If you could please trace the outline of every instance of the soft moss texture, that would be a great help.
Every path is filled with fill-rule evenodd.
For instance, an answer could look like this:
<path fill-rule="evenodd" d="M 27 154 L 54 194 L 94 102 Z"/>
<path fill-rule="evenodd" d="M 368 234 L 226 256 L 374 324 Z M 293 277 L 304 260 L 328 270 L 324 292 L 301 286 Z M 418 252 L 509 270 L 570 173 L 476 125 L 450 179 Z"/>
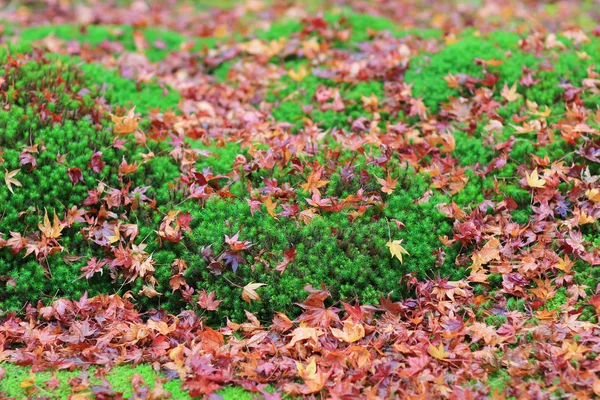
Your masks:
<path fill-rule="evenodd" d="M 530 193 L 517 185 L 516 166 L 527 161 L 531 154 L 550 156 L 552 161 L 568 155 L 569 147 L 559 139 L 548 147 L 538 147 L 534 134 L 520 135 L 505 167 L 484 178 L 467 169 L 468 185 L 454 197 L 437 192 L 424 204 L 415 203 L 429 188 L 429 178 L 398 166 L 393 173 L 401 182 L 393 195 L 384 195 L 384 209 L 372 208 L 350 223 L 347 211 L 336 213 L 320 212 L 308 225 L 285 218 L 274 219 L 263 209 L 252 215 L 246 199 L 246 181 L 234 183 L 230 189 L 239 199 L 209 199 L 205 205 L 185 197 L 166 186 L 180 175 L 177 164 L 169 157 L 157 157 L 141 166 L 129 179 L 133 187 L 149 186 L 148 195 L 157 200 L 158 212 L 144 205 L 135 211 L 127 210 L 139 226 L 139 245 L 143 237 L 156 263 L 159 296 L 152 299 L 138 297 L 141 308 L 161 306 L 175 313 L 189 306 L 170 288 L 171 264 L 178 257 L 188 264 L 185 280 L 197 291 L 215 291 L 222 304 L 217 313 L 208 313 L 212 323 L 223 323 L 225 316 L 242 321 L 247 309 L 268 320 L 275 310 L 297 315 L 300 309 L 293 304 L 305 298 L 304 286 L 325 284 L 336 300 L 358 300 L 362 303 L 377 303 L 381 296 L 391 292 L 395 300 L 409 293 L 401 278 L 410 273 L 422 279 L 438 277 L 463 278 L 468 271 L 454 266 L 458 248 L 443 248 L 438 236 L 452 236 L 452 225 L 434 206 L 452 201 L 467 209 L 482 203 L 498 178 L 500 191 L 492 200 L 500 200 L 509 195 L 520 207 L 511 213 L 515 221 L 525 225 L 531 213 Z M 128 145 L 127 151 L 112 148 L 113 136 L 106 116 L 95 114 L 94 99 L 102 96 L 109 104 L 129 107 L 135 105 L 144 116 L 150 108 L 175 109 L 179 100 L 178 94 L 152 83 L 136 87 L 136 83 L 98 65 L 81 63 L 79 59 L 49 56 L 47 60 L 32 62 L 8 73 L 10 110 L 0 109 L 1 142 L 7 171 L 21 168 L 18 178 L 24 185 L 13 194 L 0 190 L 3 231 L 33 232 L 46 211 L 61 214 L 82 202 L 100 179 L 112 187 L 122 187 L 116 176 L 123 155 L 128 162 L 141 161 L 140 151 Z M 52 277 L 46 277 L 42 266 L 31 257 L 13 256 L 8 248 L 0 249 L 0 275 L 15 279 L 16 285 L 0 290 L 0 309 L 19 310 L 25 301 L 48 301 L 57 297 L 77 298 L 83 294 L 138 292 L 144 284 L 139 280 L 125 286 L 121 277 L 113 282 L 108 273 L 87 279 L 76 279 L 88 258 L 106 256 L 100 246 L 91 246 L 81 237 L 77 225 L 62 232 L 61 242 L 66 252 L 50 256 L 46 266 Z M 449 88 L 443 78 L 448 72 L 482 76 L 483 68 L 475 63 L 475 58 L 504 60 L 504 64 L 488 67 L 501 78 L 498 84 L 518 82 L 522 65 L 538 69 L 540 59 L 518 49 L 519 34 L 498 32 L 481 37 L 469 32 L 436 54 L 421 55 L 411 63 L 405 79 L 414 84 L 415 94 L 427 91 L 426 104 L 434 110 L 461 91 Z M 347 128 L 359 117 L 372 118 L 371 113 L 363 109 L 361 95 L 374 95 L 384 101 L 383 81 L 342 84 L 310 74 L 300 84 L 285 76 L 265 97 L 273 106 L 274 119 L 299 125 L 307 115 L 326 129 Z M 91 26 L 84 32 L 61 26 L 22 30 L 22 51 L 31 51 L 31 42 L 51 34 L 67 39 L 98 44 L 105 40 L 119 40 L 128 50 L 134 50 L 131 28 Z M 201 251 L 209 246 L 216 255 L 225 250 L 225 235 L 234 236 L 240 230 L 240 239 L 254 244 L 240 255 L 248 264 L 241 264 L 236 274 L 229 268 L 221 276 L 211 273 Z M 459 125 L 454 132 L 457 147 L 451 155 L 463 166 L 489 163 L 497 154 L 483 143 L 483 126 L 468 135 Z M 413 34 L 436 41 L 439 32 L 405 32 L 385 19 L 361 18 L 351 14 L 340 21 L 339 16 L 326 16 L 327 21 L 354 26 L 352 44 L 370 37 L 357 35 L 367 29 L 388 30 L 395 35 Z M 572 68 L 599 59 L 596 41 L 582 46 L 593 60 L 580 63 L 571 52 L 556 49 L 556 70 L 539 72 L 543 80 L 580 79 L 583 72 Z M 156 231 L 164 215 L 174 209 L 192 214 L 191 231 L 180 243 L 158 243 Z M 197 170 L 208 168 L 215 174 L 230 172 L 236 156 L 247 150 L 231 143 L 219 147 L 190 142 L 215 154 L 199 160 Z M 517 89 L 523 95 L 553 109 L 561 108 L 561 89 L 549 84 Z M 319 84 L 338 89 L 347 105 L 343 112 L 320 111 L 313 98 Z M 245 178 L 259 188 L 265 177 L 297 188 L 305 179 L 288 170 L 258 170 Z M 359 190 L 357 178 L 343 184 L 338 171 L 333 173 L 322 195 L 344 198 Z M 143 31 L 150 43 L 158 36 L 169 45 L 151 57 L 158 59 L 175 50 L 186 39 L 176 34 Z M 32 171 L 19 165 L 19 155 L 26 146 L 43 142 L 46 148 L 37 158 L 38 167 Z M 46 108 L 62 119 L 53 123 L 40 117 L 36 103 L 45 89 L 57 97 Z M 340 162 L 352 162 L 372 176 L 384 176 L 384 170 L 367 164 L 364 157 L 345 151 Z M 258 292 L 263 301 L 247 304 L 241 300 L 241 287 L 251 282 L 266 283 Z M 275 39 L 298 31 L 303 25 L 283 24 L 257 34 L 264 39 Z M 409 255 L 401 265 L 384 245 L 389 240 L 401 239 Z M 273 270 L 293 244 L 298 256 L 282 274 Z M 100 150 L 106 166 L 98 175 L 87 168 L 91 155 Z M 498 108 L 500 116 L 509 116 L 523 106 L 522 100 Z M 81 168 L 84 182 L 72 185 L 66 168 Z M 169 149 L 164 143 L 149 142 L 149 147 L 156 155 Z M 446 252 L 445 262 L 436 266 L 433 252 L 441 248 Z M 271 60 L 295 69 L 306 61 Z M 591 287 L 598 277 L 581 274 L 577 277 Z M 303 206 L 310 195 L 298 188 L 297 201 Z M 515 132 L 507 123 L 501 135 L 505 141 Z M 373 178 L 364 191 L 380 191 L 380 186 Z M 55 165 L 56 154 L 67 154 L 65 165 Z M 401 220 L 408 227 L 398 231 L 391 219 Z M 382 121 L 397 121 L 397 117 L 381 113 Z M 83 258 L 65 261 L 65 254 Z M 569 40 L 558 38 L 572 50 Z M 322 164 L 327 161 L 323 154 L 317 157 Z M 226 69 L 216 69 L 213 74 L 222 74 Z"/>
<path fill-rule="evenodd" d="M 148 46 L 143 51 L 150 61 L 156 62 L 164 59 L 169 53 L 181 50 L 181 46 L 189 41 L 194 43 L 192 50 L 198 50 L 204 46 L 211 47 L 215 45 L 217 39 L 211 38 L 189 38 L 171 30 L 154 27 L 137 29 L 127 25 L 95 25 L 85 26 L 63 25 L 53 25 L 49 26 L 31 27 L 23 29 L 19 34 L 18 41 L 28 43 L 52 37 L 68 41 L 76 41 L 96 47 L 104 42 L 117 42 L 122 44 L 126 51 L 137 51 L 134 39 L 136 32 L 144 38 Z"/>
<path fill-rule="evenodd" d="M 30 367 L 17 365 L 9 363 L 1 363 L 0 368 L 4 368 L 5 372 L 4 378 L 0 380 L 0 393 L 4 398 L 21 399 L 30 396 L 45 396 L 50 399 L 68 399 L 72 393 L 72 389 L 68 379 L 89 377 L 90 386 L 101 385 L 103 381 L 95 375 L 96 368 L 92 367 L 86 371 L 77 370 L 73 371 L 64 370 L 37 372 L 31 372 Z M 171 399 L 178 400 L 192 399 L 187 392 L 181 387 L 182 382 L 178 379 L 167 381 L 163 375 L 157 372 L 148 364 L 140 364 L 136 366 L 127 364 L 114 367 L 108 373 L 105 378 L 116 393 L 122 393 L 123 398 L 130 398 L 134 393 L 131 382 L 134 375 L 139 374 L 142 378 L 145 386 L 154 389 L 156 380 L 160 379 L 166 380 L 162 384 L 164 390 L 171 394 Z M 248 392 L 239 387 L 227 387 L 216 392 L 225 400 L 249 400 L 257 397 L 255 393 Z M 56 388 L 49 391 L 44 384 L 52 378 L 54 374 L 61 384 Z M 27 387 L 27 383 L 23 384 L 24 381 L 29 381 L 33 373 L 35 385 Z M 81 393 L 90 392 L 88 390 Z"/>
<path fill-rule="evenodd" d="M 406 81 L 413 84 L 413 91 L 415 95 L 424 97 L 425 104 L 434 112 L 438 111 L 442 103 L 446 103 L 450 97 L 458 97 L 463 89 L 450 88 L 444 78 L 449 74 L 464 74 L 478 78 L 483 78 L 485 68 L 491 73 L 499 75 L 498 86 L 502 87 L 505 83 L 511 86 L 520 80 L 524 66 L 533 70 L 533 79 L 541 79 L 540 83 L 530 87 L 518 83 L 517 91 L 527 99 L 552 109 L 561 109 L 564 89 L 558 87 L 559 83 L 572 81 L 576 86 L 588 75 L 586 70 L 589 65 L 598 64 L 600 57 L 597 38 L 592 38 L 591 42 L 583 44 L 576 48 L 571 41 L 559 35 L 557 39 L 565 48 L 555 47 L 541 56 L 522 50 L 519 45 L 520 36 L 515 33 L 498 31 L 487 35 L 463 34 L 455 43 L 447 45 L 436 54 L 423 54 L 412 60 L 411 65 L 405 76 Z M 513 114 L 523 103 L 516 102 L 501 115 L 507 117 Z M 477 63 L 477 59 L 488 61 L 502 61 L 500 65 L 483 66 Z M 574 50 L 586 52 L 590 59 L 581 59 Z"/>

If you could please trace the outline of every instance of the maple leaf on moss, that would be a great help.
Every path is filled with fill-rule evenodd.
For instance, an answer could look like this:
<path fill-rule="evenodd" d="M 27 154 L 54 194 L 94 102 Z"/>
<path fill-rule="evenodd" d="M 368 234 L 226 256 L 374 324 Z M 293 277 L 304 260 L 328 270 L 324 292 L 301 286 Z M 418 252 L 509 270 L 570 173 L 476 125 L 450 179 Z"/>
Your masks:
<path fill-rule="evenodd" d="M 391 195 L 394 191 L 398 182 L 398 179 L 392 179 L 389 172 L 388 170 L 387 179 L 383 179 L 378 177 L 376 177 L 378 181 L 382 186 L 381 190 L 385 193 Z"/>
<path fill-rule="evenodd" d="M 211 292 L 207 294 L 206 290 L 202 290 L 196 303 L 202 308 L 209 311 L 215 311 L 222 302 L 222 300 L 215 300 L 215 291 L 211 291 Z"/>
<path fill-rule="evenodd" d="M 114 128 L 114 132 L 120 134 L 125 134 L 130 133 L 136 130 L 138 126 L 138 122 L 139 118 L 135 116 L 135 106 L 130 110 L 128 111 L 127 115 L 122 117 L 118 117 L 112 114 L 110 114 L 112 120 L 115 124 Z"/>
<path fill-rule="evenodd" d="M 310 71 L 304 64 L 299 67 L 297 71 L 296 72 L 293 68 L 288 71 L 288 76 L 289 74 L 290 78 L 297 82 L 298 82 L 302 81 L 305 77 L 309 75 Z"/>
<path fill-rule="evenodd" d="M 401 245 L 403 240 L 401 239 L 399 240 L 387 241 L 386 246 L 390 248 L 389 249 L 392 257 L 397 257 L 401 263 L 403 263 L 403 259 L 402 254 L 410 255 L 406 249 Z"/>
<path fill-rule="evenodd" d="M 508 87 L 507 83 L 505 82 L 504 86 L 501 92 L 501 96 L 505 99 L 510 103 L 514 102 L 521 97 L 523 97 L 518 93 L 517 92 L 517 85 L 516 81 L 511 87 Z"/>
<path fill-rule="evenodd" d="M 22 187 L 22 184 L 18 180 L 14 178 L 20 171 L 20 169 L 18 169 L 11 171 L 5 170 L 5 182 L 7 186 L 11 193 L 15 193 L 13 191 L 12 185 L 19 186 L 17 187 Z"/>
<path fill-rule="evenodd" d="M 260 297 L 255 290 L 262 286 L 266 286 L 266 284 L 262 283 L 254 283 L 252 282 L 243 287 L 242 298 L 245 302 L 246 301 L 249 305 L 253 299 L 254 300 L 260 301 Z"/>
<path fill-rule="evenodd" d="M 51 225 L 48 217 L 47 210 L 45 210 L 45 214 L 43 224 L 39 222 L 38 226 L 40 230 L 47 238 L 51 238 L 55 239 L 59 238 L 64 227 L 63 227 L 54 211 L 54 215 L 53 224 Z"/>
<path fill-rule="evenodd" d="M 319 189 L 329 183 L 329 180 L 321 179 L 323 172 L 323 167 L 317 166 L 311 173 L 307 179 L 306 183 L 299 185 L 306 191 L 314 194 L 316 193 L 320 195 Z"/>

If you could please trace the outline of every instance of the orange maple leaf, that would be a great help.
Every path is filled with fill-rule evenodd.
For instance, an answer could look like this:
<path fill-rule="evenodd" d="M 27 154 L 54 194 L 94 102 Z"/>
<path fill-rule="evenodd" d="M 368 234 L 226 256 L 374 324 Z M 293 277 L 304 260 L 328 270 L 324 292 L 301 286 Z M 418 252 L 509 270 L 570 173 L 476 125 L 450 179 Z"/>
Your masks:
<path fill-rule="evenodd" d="M 394 191 L 398 182 L 398 179 L 392 179 L 388 170 L 387 178 L 385 180 L 381 178 L 377 177 L 376 177 L 378 181 L 382 186 L 381 190 L 385 193 L 389 194 L 391 195 Z"/>
<path fill-rule="evenodd" d="M 296 365 L 300 376 L 304 380 L 308 390 L 303 390 L 304 394 L 314 393 L 320 391 L 324 386 L 329 375 L 321 372 L 317 369 L 315 358 L 313 357 L 310 363 L 305 367 L 299 362 L 296 361 Z"/>
<path fill-rule="evenodd" d="M 127 115 L 122 117 L 118 117 L 112 114 L 110 114 L 112 120 L 115 124 L 114 128 L 114 132 L 120 134 L 125 134 L 130 133 L 136 130 L 138 126 L 138 122 L 139 118 L 135 116 L 135 106 L 130 110 L 128 111 Z"/>
<path fill-rule="evenodd" d="M 277 207 L 277 203 L 272 201 L 271 197 L 269 195 L 263 202 L 263 204 L 266 208 L 269 215 L 276 219 L 278 219 L 277 215 L 275 212 L 275 208 Z"/>
<path fill-rule="evenodd" d="M 329 180 L 321 180 L 323 169 L 322 167 L 318 167 L 313 170 L 308 178 L 306 183 L 299 185 L 306 191 L 312 193 L 316 192 L 316 193 L 320 194 L 319 188 L 320 188 L 327 184 Z"/>

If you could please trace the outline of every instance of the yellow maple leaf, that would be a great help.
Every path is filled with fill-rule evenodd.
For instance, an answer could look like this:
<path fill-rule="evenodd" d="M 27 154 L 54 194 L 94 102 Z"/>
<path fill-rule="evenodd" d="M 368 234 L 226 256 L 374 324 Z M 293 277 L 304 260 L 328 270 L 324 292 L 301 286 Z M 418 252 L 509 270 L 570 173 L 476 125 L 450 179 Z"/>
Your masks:
<path fill-rule="evenodd" d="M 35 385 L 35 380 L 36 376 L 32 373 L 30 373 L 29 377 L 25 378 L 19 385 L 19 387 L 23 389 L 27 389 Z"/>
<path fill-rule="evenodd" d="M 406 249 L 401 245 L 403 240 L 401 239 L 401 240 L 388 241 L 385 246 L 389 247 L 389 249 L 392 257 L 397 257 L 402 264 L 403 262 L 402 254 L 410 255 Z"/>
<path fill-rule="evenodd" d="M 6 171 L 5 176 L 5 182 L 7 186 L 11 193 L 14 193 L 11 185 L 16 185 L 14 186 L 22 187 L 22 184 L 18 180 L 14 178 L 20 171 L 20 169 L 17 169 L 12 171 L 4 170 Z"/>
<path fill-rule="evenodd" d="M 365 336 L 365 331 L 364 326 L 360 322 L 355 324 L 352 320 L 348 319 L 344 321 L 343 330 L 335 328 L 331 328 L 332 335 L 339 340 L 344 341 L 348 343 L 352 343 L 357 341 L 361 339 Z"/>
<path fill-rule="evenodd" d="M 532 111 L 531 114 L 537 116 L 539 116 L 543 118 L 546 118 L 551 115 L 552 111 L 552 110 L 547 107 L 549 106 L 544 106 L 544 110 L 542 111 Z"/>
<path fill-rule="evenodd" d="M 564 258 L 558 258 L 557 264 L 554 265 L 554 267 L 564 272 L 565 272 L 569 273 L 574 265 L 574 262 L 569 258 L 567 254 L 566 255 L 565 253 Z"/>
<path fill-rule="evenodd" d="M 434 347 L 431 343 L 429 347 L 428 353 L 435 358 L 441 360 L 447 359 L 450 354 L 450 353 L 446 352 L 444 348 L 443 343 L 440 342 L 439 346 L 438 347 Z"/>
<path fill-rule="evenodd" d="M 300 362 L 296 361 L 296 365 L 298 370 L 299 375 L 304 379 L 307 380 L 315 380 L 316 378 L 317 366 L 314 358 L 313 357 L 311 361 L 305 368 Z"/>
<path fill-rule="evenodd" d="M 325 374 L 317 370 L 316 362 L 314 356 L 310 363 L 305 367 L 300 363 L 296 360 L 296 364 L 300 377 L 304 380 L 308 390 L 303 390 L 304 394 L 314 393 L 320 391 L 324 386 L 326 382 L 327 378 L 329 374 Z"/>
<path fill-rule="evenodd" d="M 245 301 L 250 304 L 252 300 L 255 300 L 260 301 L 260 297 L 255 290 L 262 286 L 266 286 L 266 284 L 262 283 L 254 283 L 252 282 L 243 287 L 242 298 Z"/>
<path fill-rule="evenodd" d="M 47 210 L 45 210 L 45 214 L 43 224 L 38 222 L 38 226 L 40 230 L 47 238 L 51 238 L 55 239 L 59 238 L 64 227 L 63 227 L 54 211 L 54 215 L 53 224 L 51 225 L 48 217 Z"/>
<path fill-rule="evenodd" d="M 117 226 L 115 226 L 114 229 L 115 235 L 111 236 L 108 237 L 109 241 L 111 244 L 116 242 L 120 240 L 121 238 L 120 232 Z"/>
<path fill-rule="evenodd" d="M 586 195 L 589 199 L 590 200 L 595 203 L 600 203 L 600 190 L 595 188 L 591 189 L 590 189 L 585 192 Z"/>
<path fill-rule="evenodd" d="M 536 167 L 532 172 L 531 174 L 526 173 L 526 180 L 528 185 L 532 188 L 543 188 L 546 182 L 546 180 L 539 177 L 538 172 Z"/>
<path fill-rule="evenodd" d="M 277 207 L 277 203 L 272 201 L 271 197 L 269 195 L 263 202 L 263 204 L 266 208 L 269 215 L 276 219 L 278 219 L 277 215 L 275 212 L 275 208 Z"/>
<path fill-rule="evenodd" d="M 296 71 L 292 69 L 291 68 L 288 72 L 288 76 L 289 74 L 290 78 L 297 82 L 299 82 L 303 80 L 310 72 L 308 68 L 303 64 L 297 69 L 299 70 Z"/>

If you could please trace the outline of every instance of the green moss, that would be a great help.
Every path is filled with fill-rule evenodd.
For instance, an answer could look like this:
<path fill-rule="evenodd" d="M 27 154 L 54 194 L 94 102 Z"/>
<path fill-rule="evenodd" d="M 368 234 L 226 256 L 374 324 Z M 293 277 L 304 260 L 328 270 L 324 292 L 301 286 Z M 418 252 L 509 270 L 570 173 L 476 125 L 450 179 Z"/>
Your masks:
<path fill-rule="evenodd" d="M 204 47 L 213 47 L 216 43 L 215 38 L 189 38 L 173 31 L 156 27 L 139 29 L 126 25 L 92 25 L 88 26 L 68 25 L 50 25 L 24 28 L 19 34 L 19 40 L 25 43 L 31 43 L 51 36 L 67 41 L 76 41 L 96 47 L 104 42 L 117 42 L 123 45 L 124 49 L 130 51 L 137 51 L 133 35 L 138 31 L 146 41 L 148 45 L 144 52 L 150 61 L 156 62 L 162 60 L 171 52 L 179 51 L 182 44 L 191 41 L 195 43 L 195 50 Z"/>
<path fill-rule="evenodd" d="M 152 108 L 157 108 L 163 110 L 177 110 L 181 94 L 166 87 L 164 88 L 153 82 L 136 85 L 135 81 L 121 77 L 113 70 L 109 70 L 98 64 L 81 64 L 79 67 L 85 74 L 89 84 L 94 85 L 99 88 L 107 88 L 102 93 L 109 103 L 129 108 L 135 106 L 137 110 L 145 114 Z"/>
<path fill-rule="evenodd" d="M 504 369 L 498 369 L 489 375 L 487 383 L 489 385 L 491 393 L 504 393 L 506 390 L 511 378 L 507 371 Z"/>
<path fill-rule="evenodd" d="M 508 320 L 507 319 L 506 316 L 502 315 L 491 315 L 485 319 L 485 323 L 488 325 L 498 328 L 504 323 Z"/>
<path fill-rule="evenodd" d="M 423 54 L 412 60 L 409 70 L 405 73 L 405 80 L 413 85 L 413 93 L 417 96 L 423 96 L 425 104 L 434 112 L 440 109 L 441 104 L 447 102 L 449 98 L 461 95 L 463 89 L 450 88 L 443 78 L 449 74 L 464 74 L 481 79 L 484 75 L 484 67 L 477 64 L 476 59 L 503 61 L 500 65 L 487 67 L 490 72 L 499 76 L 497 87 L 501 88 L 505 83 L 511 86 L 519 81 L 523 73 L 523 67 L 533 69 L 533 78 L 541 81 L 530 87 L 519 84 L 517 88 L 519 93 L 542 106 L 559 109 L 556 103 L 562 103 L 562 94 L 564 90 L 558 86 L 564 81 L 572 82 L 576 86 L 581 86 L 581 80 L 587 77 L 587 67 L 598 62 L 598 41 L 595 37 L 591 43 L 584 45 L 590 56 L 588 60 L 581 60 L 575 52 L 571 43 L 565 40 L 569 46 L 563 51 L 557 50 L 547 51 L 542 56 L 523 51 L 518 47 L 519 35 L 509 32 L 498 31 L 485 36 L 474 36 L 464 35 L 455 43 L 446 46 L 436 54 Z M 540 70 L 543 63 L 552 64 L 553 70 Z M 512 105 L 512 110 L 502 115 L 507 116 L 512 114 L 516 105 Z"/>
<path fill-rule="evenodd" d="M 87 376 L 90 382 L 90 386 L 100 385 L 103 381 L 95 376 L 96 367 L 92 367 L 86 371 L 78 370 L 73 371 L 61 370 L 37 372 L 33 373 L 35 384 L 26 389 L 20 386 L 24 381 L 30 379 L 31 368 L 4 362 L 0 364 L 0 368 L 4 368 L 5 372 L 4 378 L 0 380 L 0 394 L 8 398 L 20 399 L 29 396 L 47 396 L 44 398 L 61 399 L 68 399 L 71 394 L 72 387 L 69 383 L 70 379 Z M 134 394 L 131 382 L 134 375 L 137 374 L 141 376 L 145 385 L 151 389 L 155 388 L 155 382 L 159 379 L 163 380 L 163 389 L 170 393 L 172 399 L 182 400 L 191 398 L 186 390 L 182 389 L 182 382 L 178 379 L 167 381 L 162 373 L 158 373 L 148 364 L 141 364 L 134 366 L 129 363 L 112 368 L 105 377 L 115 392 L 121 393 L 124 398 L 131 398 Z M 232 386 L 221 389 L 215 392 L 226 400 L 249 400 L 254 398 L 254 394 L 239 387 Z M 54 389 L 47 389 L 45 383 L 54 376 L 59 380 L 59 386 Z"/>

